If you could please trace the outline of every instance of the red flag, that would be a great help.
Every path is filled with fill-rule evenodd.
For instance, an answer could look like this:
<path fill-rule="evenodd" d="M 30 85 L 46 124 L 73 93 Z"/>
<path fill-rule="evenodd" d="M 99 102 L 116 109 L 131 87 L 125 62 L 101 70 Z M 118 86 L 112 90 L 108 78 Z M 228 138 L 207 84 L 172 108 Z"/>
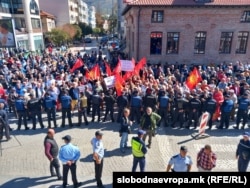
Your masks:
<path fill-rule="evenodd" d="M 134 72 L 132 71 L 127 71 L 123 76 L 123 80 L 125 81 L 129 79 L 129 78 L 133 76 Z M 132 60 L 131 60 L 135 67 L 135 61 L 133 57 Z"/>
<path fill-rule="evenodd" d="M 98 64 L 97 64 L 91 69 L 92 70 L 88 72 L 86 78 L 88 77 L 88 79 L 93 80 L 95 80 L 99 78 L 100 76 L 100 69 Z"/>
<path fill-rule="evenodd" d="M 189 75 L 186 81 L 186 83 L 187 87 L 191 90 L 194 89 L 199 82 L 203 80 L 202 79 L 199 72 L 196 67 L 195 67 L 191 73 Z"/>
<path fill-rule="evenodd" d="M 140 70 L 145 66 L 146 62 L 146 58 L 145 57 L 141 59 L 135 67 L 134 72 L 135 75 L 139 75 Z"/>
<path fill-rule="evenodd" d="M 107 62 L 103 62 L 105 63 L 106 72 L 108 76 L 111 76 L 112 74 L 112 72 L 108 63 Z"/>
<path fill-rule="evenodd" d="M 71 74 L 72 73 L 77 69 L 83 66 L 84 65 L 83 61 L 79 58 L 78 58 L 73 66 L 70 70 Z"/>
<path fill-rule="evenodd" d="M 123 85 L 124 82 L 121 76 L 119 75 L 121 74 L 116 74 L 115 77 L 116 81 L 115 82 L 115 87 L 117 95 L 118 96 L 122 95 Z"/>
<path fill-rule="evenodd" d="M 116 75 L 117 73 L 120 74 L 121 72 L 121 63 L 119 58 L 117 65 L 114 69 L 113 71 L 113 75 Z"/>

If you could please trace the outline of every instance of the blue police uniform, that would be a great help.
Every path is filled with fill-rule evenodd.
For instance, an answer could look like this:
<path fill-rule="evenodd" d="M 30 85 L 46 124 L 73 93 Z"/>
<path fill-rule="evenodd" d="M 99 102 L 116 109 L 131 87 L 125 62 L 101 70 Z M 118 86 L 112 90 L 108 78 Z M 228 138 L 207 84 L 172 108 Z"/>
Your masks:
<path fill-rule="evenodd" d="M 250 159 L 250 142 L 249 138 L 248 140 L 241 139 L 237 147 L 236 154 L 236 155 L 238 158 L 238 171 L 241 172 L 246 172 L 247 170 Z"/>
<path fill-rule="evenodd" d="M 224 125 L 224 123 L 227 130 L 229 126 L 230 115 L 233 108 L 234 104 L 233 100 L 229 99 L 228 100 L 228 96 L 225 97 L 227 97 L 222 104 L 221 109 L 221 115 L 220 126 L 217 128 L 222 129 L 223 129 Z"/>
<path fill-rule="evenodd" d="M 18 129 L 16 130 L 20 130 L 21 128 L 22 120 L 23 120 L 25 128 L 25 130 L 28 130 L 29 129 L 27 125 L 27 115 L 25 107 L 25 101 L 23 99 L 19 98 L 16 100 L 15 101 L 15 106 L 17 111 L 18 117 Z"/>
<path fill-rule="evenodd" d="M 238 100 L 238 108 L 236 120 L 236 127 L 233 127 L 237 129 L 239 128 L 239 125 L 242 118 L 243 120 L 242 125 L 241 129 L 242 128 L 243 130 L 248 121 L 248 109 L 250 105 L 250 100 L 246 97 L 248 96 L 241 98 Z"/>
<path fill-rule="evenodd" d="M 162 121 L 164 121 L 164 126 L 167 127 L 168 125 L 168 113 L 169 97 L 165 95 L 160 97 L 159 97 L 158 101 L 159 105 L 158 113 L 161 117 L 161 119 L 158 124 L 158 126 L 160 126 Z"/>
<path fill-rule="evenodd" d="M 71 127 L 73 126 L 71 116 L 71 102 L 72 100 L 70 96 L 68 95 L 64 95 L 61 97 L 62 113 L 62 125 L 60 126 L 65 127 L 65 121 L 66 115 L 67 115 L 69 126 Z"/>
<path fill-rule="evenodd" d="M 142 97 L 138 95 L 133 95 L 131 98 L 131 102 L 130 107 L 131 105 L 131 110 L 130 117 L 131 121 L 134 121 L 136 116 L 137 125 L 138 123 L 139 125 L 141 116 L 142 101 Z"/>
<path fill-rule="evenodd" d="M 175 172 L 187 172 L 188 170 L 188 166 L 193 164 L 193 163 L 190 156 L 187 156 L 183 157 L 179 154 L 174 156 L 170 159 L 170 160 L 168 164 L 171 165 L 173 165 L 173 167 L 172 171 Z"/>
<path fill-rule="evenodd" d="M 48 96 L 45 96 L 43 103 L 43 105 L 47 114 L 48 122 L 48 128 L 51 128 L 51 120 L 53 119 L 55 129 L 57 127 L 56 120 L 56 101 L 53 97 L 46 95 Z"/>

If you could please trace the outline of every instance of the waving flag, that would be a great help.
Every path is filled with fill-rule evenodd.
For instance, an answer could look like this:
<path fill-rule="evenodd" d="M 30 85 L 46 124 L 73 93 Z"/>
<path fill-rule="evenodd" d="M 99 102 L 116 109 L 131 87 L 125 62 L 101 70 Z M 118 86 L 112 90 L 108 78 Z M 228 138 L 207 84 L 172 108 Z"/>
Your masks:
<path fill-rule="evenodd" d="M 134 73 L 133 71 L 127 71 L 123 76 L 123 80 L 125 81 L 132 77 Z M 132 60 L 131 60 L 133 64 L 134 65 L 135 65 L 135 61 L 133 57 Z"/>
<path fill-rule="evenodd" d="M 79 58 L 78 58 L 72 68 L 73 69 L 70 69 L 71 74 L 72 73 L 77 69 L 83 66 L 84 65 L 83 61 Z"/>
<path fill-rule="evenodd" d="M 105 63 L 105 67 L 107 75 L 110 76 L 112 75 L 112 72 L 108 63 L 107 62 L 103 62 Z"/>
<path fill-rule="evenodd" d="M 199 82 L 203 80 L 202 79 L 199 72 L 195 66 L 194 69 L 192 71 L 189 75 L 186 81 L 186 84 L 187 86 L 190 90 L 194 89 Z"/>
<path fill-rule="evenodd" d="M 121 72 L 121 64 L 120 59 L 119 59 L 117 64 L 115 68 L 113 70 L 113 75 L 120 74 Z"/>
<path fill-rule="evenodd" d="M 87 72 L 85 76 L 86 76 L 86 79 L 93 80 L 97 80 L 100 76 L 100 69 L 98 64 L 97 64 L 88 72 Z"/>
<path fill-rule="evenodd" d="M 120 75 L 121 74 L 116 74 L 115 77 L 115 81 L 116 79 L 115 83 L 115 87 L 117 95 L 118 96 L 122 95 L 123 85 L 124 81 Z"/>
<path fill-rule="evenodd" d="M 134 72 L 135 75 L 139 75 L 140 70 L 145 66 L 146 62 L 146 58 L 145 57 L 141 59 L 135 67 Z"/>

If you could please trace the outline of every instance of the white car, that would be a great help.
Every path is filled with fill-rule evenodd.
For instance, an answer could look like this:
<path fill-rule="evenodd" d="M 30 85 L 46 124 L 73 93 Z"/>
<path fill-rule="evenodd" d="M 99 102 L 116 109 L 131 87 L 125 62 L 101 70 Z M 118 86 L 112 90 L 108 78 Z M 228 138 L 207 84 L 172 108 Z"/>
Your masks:
<path fill-rule="evenodd" d="M 109 52 L 110 50 L 110 52 L 119 50 L 119 43 L 116 41 L 108 41 L 107 46 Z"/>

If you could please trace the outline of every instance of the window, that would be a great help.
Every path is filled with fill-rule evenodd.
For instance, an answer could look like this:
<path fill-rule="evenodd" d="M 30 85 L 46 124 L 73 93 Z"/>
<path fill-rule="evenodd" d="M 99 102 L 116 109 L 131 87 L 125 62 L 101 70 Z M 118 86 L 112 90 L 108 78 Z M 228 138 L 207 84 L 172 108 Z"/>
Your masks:
<path fill-rule="evenodd" d="M 194 46 L 195 54 L 204 54 L 205 52 L 206 36 L 206 32 L 196 32 L 195 43 L 195 48 Z"/>
<path fill-rule="evenodd" d="M 150 36 L 151 41 L 150 46 L 150 54 L 161 54 L 162 48 L 162 32 L 152 32 Z"/>
<path fill-rule="evenodd" d="M 1 0 L 0 3 L 0 12 L 6 13 L 10 13 L 11 9 L 10 6 L 11 8 L 9 0 Z"/>
<path fill-rule="evenodd" d="M 13 12 L 13 14 L 23 14 L 24 13 L 22 0 L 12 0 Z M 11 11 L 12 13 L 12 10 Z"/>
<path fill-rule="evenodd" d="M 231 52 L 231 46 L 232 42 L 233 32 L 222 32 L 221 35 L 220 42 L 219 53 L 228 54 L 232 53 Z"/>
<path fill-rule="evenodd" d="M 37 29 L 41 28 L 41 26 L 40 19 L 37 19 L 31 18 L 32 27 L 33 29 Z"/>
<path fill-rule="evenodd" d="M 15 24 L 15 28 L 19 29 L 24 28 L 26 28 L 25 19 L 23 18 L 14 18 Z"/>
<path fill-rule="evenodd" d="M 236 53 L 241 54 L 245 54 L 247 49 L 247 44 L 249 32 L 241 31 L 243 32 L 239 32 L 238 35 L 238 39 L 236 49 Z"/>
<path fill-rule="evenodd" d="M 250 22 L 250 11 L 244 11 L 244 12 L 241 18 L 241 22 Z"/>
<path fill-rule="evenodd" d="M 163 22 L 163 16 L 164 12 L 162 11 L 152 11 L 152 19 L 151 20 L 152 22 L 161 23 Z"/>
<path fill-rule="evenodd" d="M 167 54 L 178 54 L 179 48 L 179 39 L 180 33 L 176 32 L 171 32 L 167 33 Z"/>

